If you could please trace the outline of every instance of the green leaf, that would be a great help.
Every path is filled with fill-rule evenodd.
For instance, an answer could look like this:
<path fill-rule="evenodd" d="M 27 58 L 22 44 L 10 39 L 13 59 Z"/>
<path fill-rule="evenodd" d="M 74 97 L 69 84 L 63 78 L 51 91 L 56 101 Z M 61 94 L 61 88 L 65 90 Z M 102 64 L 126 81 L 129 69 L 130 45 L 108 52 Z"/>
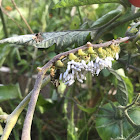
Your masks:
<path fill-rule="evenodd" d="M 95 120 L 96 125 L 96 129 L 98 133 L 102 140 L 110 140 L 112 137 L 112 140 L 122 140 L 117 138 L 120 136 L 127 137 L 128 137 L 131 132 L 133 132 L 134 128 L 131 125 L 127 120 L 125 116 L 124 115 L 120 115 L 119 112 L 122 112 L 122 109 L 118 108 L 118 103 L 114 102 L 113 103 L 114 107 L 115 105 L 115 110 L 110 103 L 104 104 L 100 110 L 98 112 L 97 116 Z M 135 108 L 133 109 L 135 110 L 129 110 L 128 113 L 131 119 L 133 120 L 137 120 L 136 123 L 140 122 L 140 118 L 139 115 L 140 111 Z"/>
<path fill-rule="evenodd" d="M 23 44 L 30 45 L 34 46 L 38 48 L 47 48 L 53 45 L 54 44 L 56 44 L 57 49 L 59 50 L 65 47 L 65 48 L 73 44 L 77 44 L 79 46 L 85 44 L 87 40 L 86 40 L 88 36 L 89 35 L 91 34 L 93 38 L 96 31 L 97 30 L 90 32 L 92 31 L 81 30 L 77 30 L 75 31 L 67 31 L 57 32 L 53 32 L 41 33 L 41 38 L 42 40 L 40 42 L 35 39 L 32 39 L 36 36 L 34 35 L 24 35 L 13 37 L 8 38 L 1 40 L 0 39 L 0 44 L 6 43 L 19 44 Z"/>
<path fill-rule="evenodd" d="M 45 98 L 41 95 L 39 95 L 37 103 L 37 106 L 42 114 L 46 111 L 54 107 L 55 105 L 55 101 L 50 98 Z"/>
<path fill-rule="evenodd" d="M 133 99 L 134 94 L 134 90 L 133 85 L 131 81 L 128 77 L 123 77 L 121 78 L 125 81 L 128 91 L 128 98 L 129 96 L 128 100 L 129 98 L 129 103 L 131 103 Z"/>
<path fill-rule="evenodd" d="M 111 20 L 115 17 L 122 12 L 122 8 L 121 10 L 120 8 L 109 12 L 100 18 L 95 21 L 91 26 L 91 28 L 95 27 L 93 28 L 101 26 L 105 24 Z"/>
<path fill-rule="evenodd" d="M 61 48 L 65 46 L 66 47 L 75 43 L 79 44 L 78 45 L 78 46 L 83 45 L 86 41 L 87 36 L 92 32 L 90 31 L 64 31 L 62 32 L 57 32 L 43 33 L 42 35 L 44 39 L 43 41 L 37 44 L 36 43 L 36 47 L 41 48 L 49 48 L 47 47 L 54 45 L 52 44 L 56 44 L 57 49 L 63 49 Z"/>
<path fill-rule="evenodd" d="M 68 7 L 78 6 L 89 5 L 94 4 L 109 3 L 118 3 L 121 1 L 119 0 L 62 0 L 56 4 L 53 8 L 57 8 Z"/>
<path fill-rule="evenodd" d="M 77 103 L 78 108 L 83 111 L 87 113 L 92 113 L 96 110 L 95 106 L 94 108 L 86 108 L 78 104 Z"/>
<path fill-rule="evenodd" d="M 20 98 L 21 98 L 21 94 L 20 89 L 18 84 L 14 85 L 10 85 L 4 86 L 0 86 L 0 102 L 7 100 L 15 99 Z"/>
<path fill-rule="evenodd" d="M 77 133 L 75 125 L 71 120 L 67 119 L 68 124 L 67 129 L 67 140 L 78 140 L 77 135 Z"/>
<path fill-rule="evenodd" d="M 117 38 L 121 36 L 121 37 L 125 37 L 125 34 L 128 27 L 129 23 L 125 23 L 127 24 L 123 24 L 117 27 L 112 31 L 114 34 L 114 38 Z"/>
<path fill-rule="evenodd" d="M 116 77 L 118 81 L 117 88 L 117 92 L 115 96 L 117 101 L 122 105 L 127 105 L 128 101 L 128 90 L 125 82 L 122 78 L 115 70 L 108 68 L 108 69 L 110 72 L 111 73 Z"/>
<path fill-rule="evenodd" d="M 133 99 L 134 91 L 133 85 L 130 79 L 126 76 L 125 75 L 124 69 L 121 68 L 115 71 L 121 76 L 121 77 L 124 81 L 127 87 L 128 91 L 129 103 L 131 103 Z"/>

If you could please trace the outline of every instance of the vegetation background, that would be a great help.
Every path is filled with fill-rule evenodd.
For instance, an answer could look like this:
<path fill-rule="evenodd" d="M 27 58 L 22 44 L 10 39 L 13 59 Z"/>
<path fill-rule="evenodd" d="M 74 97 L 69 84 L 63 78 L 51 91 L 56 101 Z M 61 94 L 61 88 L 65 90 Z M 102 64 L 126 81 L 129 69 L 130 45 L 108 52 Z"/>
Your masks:
<path fill-rule="evenodd" d="M 98 112 L 99 107 L 108 102 L 108 100 L 115 102 L 116 100 L 114 95 L 117 91 L 117 76 L 112 75 L 109 71 L 103 70 L 98 77 L 91 77 L 90 73 L 87 76 L 87 81 L 83 84 L 76 83 L 64 91 L 56 88 L 51 82 L 41 90 L 37 104 L 33 122 L 31 135 L 33 140 L 99 140 L 104 136 L 97 132 L 95 125 L 97 123 L 95 118 Z M 48 48 L 40 49 L 25 45 L 5 44 L 0 44 L 0 102 L 0 113 L 3 114 L 5 113 L 10 114 L 21 101 L 29 92 L 33 87 L 37 73 L 36 69 L 38 66 L 42 66 L 56 55 L 61 52 L 69 50 L 78 46 L 76 43 L 63 48 L 55 48 L 55 44 Z M 88 29 L 92 27 L 96 27 L 95 21 L 111 11 L 116 9 L 121 5 L 117 3 L 109 3 L 88 5 L 62 8 L 52 9 L 53 5 L 59 1 L 57 0 L 14 0 L 21 14 L 27 21 L 34 33 L 43 32 L 51 32 L 69 30 Z M 129 95 L 129 103 L 131 103 L 136 94 L 140 92 L 140 50 L 139 46 L 132 46 L 132 42 L 128 41 L 121 44 L 120 60 L 113 62 L 113 69 L 117 71 L 122 77 L 127 87 Z M 2 1 L 3 10 L 0 10 L 0 39 L 18 35 L 31 34 L 25 23 L 17 11 L 17 10 L 11 1 Z M 134 23 L 139 21 L 139 18 L 137 18 L 116 26 L 116 27 L 104 33 L 104 35 L 100 36 L 96 42 L 100 43 L 121 37 L 125 37 L 125 33 Z M 21 115 L 10 136 L 10 140 L 20 140 L 24 119 L 26 112 L 26 107 Z M 126 12 L 117 20 L 118 22 L 128 18 L 134 14 L 140 12 L 139 10 L 129 5 Z M 1 120 L 0 134 L 2 134 L 5 123 Z M 91 41 L 88 36 L 83 43 L 84 45 L 87 41 Z M 97 27 L 102 25 L 97 24 Z M 108 125 L 104 126 L 108 128 Z M 64 90 L 65 86 L 63 86 Z"/>

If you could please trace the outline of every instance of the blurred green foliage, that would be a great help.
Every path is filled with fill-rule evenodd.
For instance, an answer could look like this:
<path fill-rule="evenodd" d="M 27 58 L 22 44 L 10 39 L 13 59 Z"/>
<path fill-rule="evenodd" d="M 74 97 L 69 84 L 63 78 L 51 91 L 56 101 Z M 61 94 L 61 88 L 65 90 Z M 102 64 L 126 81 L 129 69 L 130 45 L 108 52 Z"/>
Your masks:
<path fill-rule="evenodd" d="M 80 84 L 77 82 L 72 86 L 64 90 L 57 89 L 54 85 L 50 84 L 43 88 L 38 99 L 36 111 L 34 117 L 31 136 L 33 140 L 86 140 L 101 139 L 95 127 L 96 115 L 98 112 L 99 108 L 110 100 L 113 102 L 118 101 L 113 94 L 116 92 L 117 88 L 120 88 L 120 95 L 122 95 L 121 106 L 128 104 L 123 99 L 127 98 L 122 96 L 128 93 L 128 102 L 131 103 L 136 93 L 140 92 L 140 49 L 132 46 L 131 41 L 121 44 L 120 60 L 113 62 L 113 67 L 116 71 L 114 76 L 107 70 L 103 70 L 98 77 L 92 77 L 89 73 L 87 76 L 87 80 L 84 84 Z M 47 49 L 36 49 L 31 46 L 21 45 L 5 44 L 0 46 L 0 68 L 4 67 L 9 68 L 8 71 L 0 69 L 0 82 L 3 86 L 0 86 L 0 106 L 6 113 L 10 114 L 20 102 L 33 87 L 34 81 L 34 77 L 37 73 L 36 69 L 38 66 L 42 66 L 57 54 L 63 52 L 63 49 L 57 50 L 54 45 Z M 58 0 L 34 0 L 30 1 L 20 0 L 21 1 L 15 0 L 16 3 L 21 13 L 26 19 L 34 33 L 43 32 L 50 32 L 68 30 L 89 29 L 93 24 L 99 26 L 103 24 L 97 24 L 95 21 L 111 11 L 116 9 L 121 4 L 110 4 L 112 3 L 88 5 L 79 7 L 71 7 L 56 9 L 51 9 Z M 16 35 L 31 34 L 15 8 L 11 2 L 12 1 L 3 1 L 2 5 L 10 17 L 14 19 L 19 24 L 22 29 L 22 32 L 15 23 L 3 13 L 7 32 L 9 37 Z M 112 40 L 113 38 L 124 37 L 127 29 L 133 21 L 129 21 L 106 33 L 96 42 Z M 26 111 L 26 108 L 21 115 L 9 139 L 19 140 Z M 128 17 L 130 15 L 134 13 L 129 6 L 128 10 L 118 21 Z M 0 39 L 5 38 L 5 36 L 2 23 L 0 26 Z M 66 51 L 76 47 L 78 44 L 67 46 Z M 109 21 L 105 21 L 104 25 Z M 87 40 L 92 41 L 88 37 Z M 4 127 L 4 123 L 2 122 L 2 126 Z M 119 82 L 120 87 L 117 87 Z M 59 94 L 59 91 L 64 93 Z"/>

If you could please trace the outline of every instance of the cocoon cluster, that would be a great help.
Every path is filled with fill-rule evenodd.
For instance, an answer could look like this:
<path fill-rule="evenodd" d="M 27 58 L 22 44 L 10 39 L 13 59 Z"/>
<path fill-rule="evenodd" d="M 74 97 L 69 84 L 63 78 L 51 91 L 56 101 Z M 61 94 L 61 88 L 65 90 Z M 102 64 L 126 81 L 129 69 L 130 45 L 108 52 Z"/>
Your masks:
<path fill-rule="evenodd" d="M 67 64 L 67 68 L 65 72 L 60 74 L 59 80 L 62 80 L 65 84 L 69 86 L 73 84 L 76 80 L 80 82 L 81 83 L 83 83 L 84 80 L 86 80 L 86 76 L 87 72 L 91 72 L 92 76 L 96 75 L 98 76 L 101 70 L 106 68 L 109 67 L 111 68 L 112 66 L 112 61 L 115 60 L 111 57 L 107 57 L 104 59 L 100 59 L 102 58 L 97 57 L 95 61 L 96 62 L 91 61 L 87 62 L 85 60 L 81 60 L 81 62 L 76 62 L 73 60 L 69 61 Z"/>
<path fill-rule="evenodd" d="M 101 70 L 102 70 L 109 67 L 110 69 L 112 66 L 112 62 L 115 58 L 116 60 L 119 58 L 119 54 L 120 50 L 119 44 L 115 44 L 113 43 L 109 46 L 106 48 L 102 48 L 102 47 L 95 49 L 93 49 L 92 45 L 88 41 L 87 45 L 87 49 L 84 50 L 80 49 L 76 52 L 75 53 L 71 53 L 66 57 L 62 58 L 64 59 L 59 60 L 55 63 L 56 69 L 57 67 L 60 71 L 59 81 L 60 80 L 62 80 L 64 84 L 69 86 L 71 85 L 76 81 L 83 83 L 86 79 L 86 75 L 89 71 L 92 75 L 92 76 L 96 75 L 98 76 Z"/>

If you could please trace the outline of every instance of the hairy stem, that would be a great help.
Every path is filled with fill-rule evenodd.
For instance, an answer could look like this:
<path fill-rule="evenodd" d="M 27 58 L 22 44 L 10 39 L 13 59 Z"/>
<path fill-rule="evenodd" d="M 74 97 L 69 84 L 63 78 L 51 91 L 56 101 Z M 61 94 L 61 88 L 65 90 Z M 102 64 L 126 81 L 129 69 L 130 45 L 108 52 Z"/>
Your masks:
<path fill-rule="evenodd" d="M 38 74 L 34 87 L 31 97 L 28 107 L 27 113 L 26 116 L 23 127 L 21 140 L 31 140 L 30 134 L 32 121 L 35 108 L 38 97 L 41 87 L 42 81 L 44 77 L 44 74 L 46 74 L 42 71 L 41 70 Z"/>

